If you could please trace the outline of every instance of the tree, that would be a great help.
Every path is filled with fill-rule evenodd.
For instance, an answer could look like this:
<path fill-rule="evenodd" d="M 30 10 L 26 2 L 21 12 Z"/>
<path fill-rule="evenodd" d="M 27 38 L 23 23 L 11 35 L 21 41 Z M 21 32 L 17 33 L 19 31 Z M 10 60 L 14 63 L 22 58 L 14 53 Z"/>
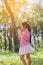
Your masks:
<path fill-rule="evenodd" d="M 29 18 L 31 25 L 33 29 L 33 33 L 35 34 L 35 37 L 33 38 L 37 37 L 37 42 L 35 42 L 39 45 L 37 46 L 40 47 L 39 41 L 41 40 L 38 39 L 40 34 L 43 34 L 39 32 L 41 31 L 42 33 L 43 31 L 43 6 L 42 6 L 39 4 L 34 4 L 32 8 L 31 9 L 29 16 Z M 43 39 L 43 36 L 42 37 Z"/>
<path fill-rule="evenodd" d="M 16 26 L 14 16 L 14 14 L 11 9 L 9 5 L 7 0 L 4 0 L 4 1 L 6 8 L 8 11 L 10 15 L 11 19 L 10 31 L 10 35 L 11 37 L 13 33 L 14 42 L 15 50 L 16 51 L 17 51 L 16 47 L 17 49 L 16 45 L 17 47 L 17 41 L 16 30 Z M 10 41 L 12 40 L 10 38 L 9 41 L 10 43 L 9 46 L 11 46 L 9 50 L 13 49 L 12 48 L 12 46 L 10 44 L 12 43 Z"/>

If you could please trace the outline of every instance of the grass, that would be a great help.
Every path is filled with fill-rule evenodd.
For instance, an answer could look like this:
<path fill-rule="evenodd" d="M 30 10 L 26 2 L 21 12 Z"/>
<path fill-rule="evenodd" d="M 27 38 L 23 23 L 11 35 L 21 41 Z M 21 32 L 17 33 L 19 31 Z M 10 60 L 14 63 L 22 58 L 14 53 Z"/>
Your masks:
<path fill-rule="evenodd" d="M 0 51 L 0 65 L 22 65 L 22 64 L 20 60 L 19 54 L 17 53 L 6 51 Z M 30 65 L 43 65 L 43 49 L 39 49 L 37 52 L 35 49 L 34 53 L 31 54 L 31 58 L 32 64 Z M 25 58 L 26 60 L 26 57 Z"/>

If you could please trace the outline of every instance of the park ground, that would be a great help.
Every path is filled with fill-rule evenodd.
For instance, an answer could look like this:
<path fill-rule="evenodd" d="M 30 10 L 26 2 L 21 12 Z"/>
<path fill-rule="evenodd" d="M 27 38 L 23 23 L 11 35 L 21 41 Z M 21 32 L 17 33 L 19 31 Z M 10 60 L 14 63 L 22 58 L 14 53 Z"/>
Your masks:
<path fill-rule="evenodd" d="M 6 51 L 0 51 L 0 65 L 22 65 L 22 62 L 20 60 L 19 54 L 17 53 Z M 43 49 L 38 49 L 36 52 L 36 50 L 31 54 L 29 55 L 31 55 L 31 59 L 32 63 L 31 65 L 43 65 Z M 26 57 L 25 58 L 27 61 Z"/>

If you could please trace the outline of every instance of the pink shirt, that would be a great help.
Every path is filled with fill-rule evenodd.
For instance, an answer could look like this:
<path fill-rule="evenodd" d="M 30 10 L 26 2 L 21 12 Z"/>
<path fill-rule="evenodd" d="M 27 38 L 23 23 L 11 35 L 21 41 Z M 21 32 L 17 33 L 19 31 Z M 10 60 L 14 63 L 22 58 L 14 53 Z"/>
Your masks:
<path fill-rule="evenodd" d="M 25 29 L 22 33 L 21 35 L 18 35 L 18 37 L 20 41 L 20 45 L 22 47 L 25 46 L 25 45 L 30 44 L 30 32 L 28 31 L 28 29 Z M 23 38 L 23 35 L 28 38 L 26 39 Z M 24 34 L 22 35 L 22 34 Z"/>

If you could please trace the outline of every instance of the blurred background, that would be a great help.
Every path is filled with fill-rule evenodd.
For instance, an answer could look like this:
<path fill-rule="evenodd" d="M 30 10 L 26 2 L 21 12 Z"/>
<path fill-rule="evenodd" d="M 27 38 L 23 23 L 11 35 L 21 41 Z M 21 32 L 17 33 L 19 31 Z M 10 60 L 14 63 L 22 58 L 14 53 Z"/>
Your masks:
<path fill-rule="evenodd" d="M 43 0 L 0 0 L 0 56 L 1 54 L 7 54 L 8 53 L 9 54 L 9 53 L 13 55 L 12 53 L 14 52 L 18 52 L 19 51 L 19 42 L 17 37 L 17 28 L 18 28 L 18 26 L 21 24 L 22 21 L 26 21 L 26 19 L 29 25 L 31 26 L 31 44 L 35 48 L 35 52 L 33 53 L 33 56 L 31 55 L 33 58 L 34 54 L 37 54 L 38 52 L 40 52 L 38 55 L 40 54 L 41 55 L 40 58 L 43 58 L 41 54 L 43 53 L 43 52 L 40 52 L 40 51 L 42 51 L 43 48 Z M 43 64 L 41 61 L 39 65 L 40 65 L 40 64 L 42 65 Z M 3 65 L 8 65 L 8 64 L 3 64 Z M 38 59 L 39 60 L 38 62 L 39 62 L 40 60 Z M 36 65 L 38 65 L 38 63 Z M 34 61 L 34 58 L 33 61 Z M 37 62 L 37 59 L 36 59 Z M 10 60 L 9 63 L 10 63 Z M 39 51 L 39 50 L 41 50 Z M 33 64 L 34 65 L 34 63 Z M 35 56 L 36 56 L 36 55 Z M 38 57 L 38 56 L 37 56 Z M 2 57 L 1 57 L 2 58 Z M 35 58 L 36 58 L 36 57 Z M 43 61 L 43 60 L 42 60 Z M 2 61 L 1 61 L 2 62 Z M 12 62 L 13 63 L 13 62 Z M 42 63 L 42 64 L 41 64 Z M 10 64 L 9 64 L 10 65 Z M 13 65 L 13 64 L 12 64 Z M 16 64 L 15 64 L 16 65 Z M 18 64 L 17 65 L 18 65 Z"/>

